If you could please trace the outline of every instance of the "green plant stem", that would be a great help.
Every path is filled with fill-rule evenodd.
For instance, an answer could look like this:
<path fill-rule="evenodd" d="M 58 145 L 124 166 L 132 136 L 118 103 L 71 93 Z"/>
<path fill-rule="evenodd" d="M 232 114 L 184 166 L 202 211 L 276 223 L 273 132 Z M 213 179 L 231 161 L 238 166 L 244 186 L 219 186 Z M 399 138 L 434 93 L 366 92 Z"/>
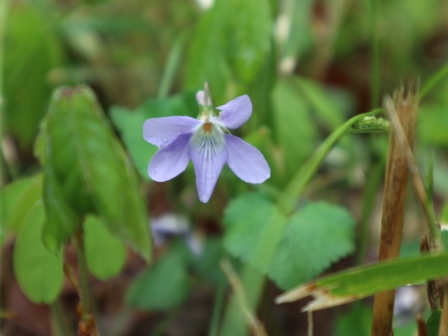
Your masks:
<path fill-rule="evenodd" d="M 58 300 L 57 300 L 51 304 L 52 330 L 52 335 L 57 336 L 74 336 L 74 335 L 66 320 L 61 304 L 62 303 Z"/>
<path fill-rule="evenodd" d="M 76 247 L 78 260 L 79 282 L 80 297 L 82 308 L 82 316 L 85 321 L 88 319 L 88 316 L 91 311 L 90 296 L 88 285 L 88 274 L 86 258 L 84 248 L 84 238 L 82 232 L 77 235 L 76 239 L 77 245 Z"/>
<path fill-rule="evenodd" d="M 88 335 L 95 336 L 99 335 L 97 330 L 90 299 L 90 293 L 88 281 L 88 273 L 84 242 L 84 233 L 81 229 L 81 231 L 77 232 L 75 236 L 75 245 L 77 254 L 78 262 L 79 284 L 79 291 L 81 307 L 81 319 L 84 324 L 89 332 Z"/>
<path fill-rule="evenodd" d="M 368 224 L 373 208 L 376 192 L 381 184 L 381 180 L 383 175 L 386 155 L 380 160 L 377 164 L 371 168 L 367 178 L 366 185 L 364 189 L 364 196 L 362 212 L 362 217 L 359 226 L 359 233 L 358 252 L 357 259 L 359 264 L 361 264 L 365 261 L 366 257 L 367 248 L 369 241 L 369 226 Z"/>
<path fill-rule="evenodd" d="M 377 27 L 377 16 L 378 18 L 377 0 L 370 0 L 370 18 L 371 38 L 372 62 L 371 81 L 370 85 L 371 97 L 371 108 L 379 105 L 379 98 L 380 76 L 380 51 L 378 34 Z"/>
<path fill-rule="evenodd" d="M 170 89 L 172 85 L 176 72 L 182 60 L 181 58 L 185 43 L 187 39 L 187 33 L 185 32 L 179 36 L 175 42 L 169 54 L 168 59 L 161 81 L 158 92 L 158 97 L 159 99 L 167 97 Z"/>
<path fill-rule="evenodd" d="M 8 12 L 9 8 L 9 0 L 1 0 L 0 3 L 0 119 L 3 115 L 3 108 L 5 99 L 4 96 L 3 78 L 4 76 L 4 60 L 6 47 L 5 46 L 6 35 L 7 17 Z M 0 125 L 4 126 L 3 125 L 3 120 L 0 120 Z"/>
<path fill-rule="evenodd" d="M 252 309 L 256 308 L 266 283 L 266 278 L 264 274 L 253 268 L 248 264 L 246 264 L 241 272 L 241 282 L 244 289 L 247 300 L 248 307 Z M 241 316 L 241 309 L 238 303 L 238 296 L 234 293 L 231 298 L 230 302 L 228 304 L 219 335 L 222 336 L 240 336 L 247 335 L 248 326 L 245 320 Z"/>
<path fill-rule="evenodd" d="M 419 96 L 420 96 L 420 100 L 424 98 L 430 91 L 444 79 L 448 76 L 448 62 L 446 65 L 430 78 L 422 88 L 420 91 Z"/>
<path fill-rule="evenodd" d="M 211 336 L 218 336 L 220 318 L 222 313 L 225 300 L 225 296 L 226 282 L 224 281 L 220 281 L 216 290 L 215 299 L 212 318 L 208 335 Z"/>
<path fill-rule="evenodd" d="M 345 134 L 351 131 L 351 126 L 365 117 L 369 116 L 373 116 L 382 112 L 381 107 L 372 111 L 355 116 L 350 119 L 330 134 L 325 140 L 317 149 L 312 156 L 297 172 L 287 186 L 284 193 L 280 197 L 278 203 L 280 208 L 284 214 L 288 215 L 293 211 L 298 197 L 303 193 L 304 189 L 316 172 L 327 154 L 340 138 Z"/>

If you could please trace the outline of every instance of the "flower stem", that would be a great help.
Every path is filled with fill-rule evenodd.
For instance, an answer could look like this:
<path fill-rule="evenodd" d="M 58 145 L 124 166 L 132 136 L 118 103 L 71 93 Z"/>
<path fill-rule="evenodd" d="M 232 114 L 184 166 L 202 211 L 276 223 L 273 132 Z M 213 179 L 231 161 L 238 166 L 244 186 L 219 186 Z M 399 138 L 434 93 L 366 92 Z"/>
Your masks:
<path fill-rule="evenodd" d="M 79 287 L 80 303 L 78 312 L 80 320 L 78 333 L 83 336 L 98 336 L 99 334 L 96 328 L 96 324 L 94 316 L 92 312 L 92 308 L 90 298 L 90 293 L 88 283 L 88 273 L 87 264 L 84 245 L 84 231 L 79 231 L 75 236 L 75 245 L 77 253 L 78 261 L 79 283 Z"/>
<path fill-rule="evenodd" d="M 304 189 L 314 175 L 328 153 L 331 149 L 343 135 L 351 131 L 352 125 L 368 116 L 373 116 L 382 112 L 381 107 L 370 112 L 364 113 L 351 118 L 330 134 L 327 138 L 317 149 L 312 156 L 297 172 L 287 186 L 284 193 L 280 197 L 278 203 L 284 214 L 290 214 L 294 208 L 298 197 L 303 193 Z"/>

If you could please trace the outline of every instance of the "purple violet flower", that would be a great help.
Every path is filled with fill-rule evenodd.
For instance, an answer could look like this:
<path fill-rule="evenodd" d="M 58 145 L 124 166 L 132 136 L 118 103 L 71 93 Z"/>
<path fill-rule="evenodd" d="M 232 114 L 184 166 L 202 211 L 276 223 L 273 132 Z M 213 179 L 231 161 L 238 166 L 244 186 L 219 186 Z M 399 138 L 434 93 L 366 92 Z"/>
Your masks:
<path fill-rule="evenodd" d="M 217 108 L 220 112 L 218 116 L 214 116 L 214 111 L 206 84 L 205 91 L 199 91 L 196 97 L 201 108 L 198 119 L 185 116 L 179 116 L 147 119 L 143 126 L 143 136 L 146 141 L 160 148 L 149 163 L 148 174 L 154 181 L 163 182 L 174 178 L 185 170 L 190 159 L 193 161 L 199 198 L 205 204 L 210 198 L 224 164 L 227 163 L 237 176 L 245 182 L 257 184 L 263 182 L 270 177 L 270 168 L 259 150 L 239 138 L 229 134 L 228 129 L 234 129 L 240 127 L 250 118 L 252 111 L 252 104 L 250 98 L 246 95 L 241 96 Z"/>

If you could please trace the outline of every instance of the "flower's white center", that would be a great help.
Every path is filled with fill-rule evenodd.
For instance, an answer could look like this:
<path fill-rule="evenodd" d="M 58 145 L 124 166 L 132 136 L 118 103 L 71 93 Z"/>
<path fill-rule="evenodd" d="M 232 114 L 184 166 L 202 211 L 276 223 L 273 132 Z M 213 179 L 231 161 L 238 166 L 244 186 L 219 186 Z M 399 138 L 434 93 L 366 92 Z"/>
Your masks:
<path fill-rule="evenodd" d="M 222 132 L 219 126 L 211 122 L 207 121 L 202 124 L 194 133 L 191 140 L 194 147 L 196 147 L 199 151 L 203 152 L 212 153 L 216 153 L 220 151 L 224 148 L 225 144 L 225 140 Z"/>

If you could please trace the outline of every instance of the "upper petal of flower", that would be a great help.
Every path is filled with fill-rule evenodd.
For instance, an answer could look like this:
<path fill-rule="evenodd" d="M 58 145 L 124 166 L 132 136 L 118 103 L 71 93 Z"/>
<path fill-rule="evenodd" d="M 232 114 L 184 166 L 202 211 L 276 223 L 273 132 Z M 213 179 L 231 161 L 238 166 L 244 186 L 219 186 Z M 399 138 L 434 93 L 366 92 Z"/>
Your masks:
<path fill-rule="evenodd" d="M 189 153 L 189 141 L 192 135 L 188 133 L 179 135 L 177 138 L 166 146 L 162 148 L 154 155 L 149 164 L 148 169 L 148 174 L 151 179 L 158 182 L 163 182 L 171 179 L 178 175 L 186 169 L 190 158 Z"/>
<path fill-rule="evenodd" d="M 145 121 L 143 127 L 143 136 L 145 140 L 154 145 L 161 147 L 165 146 L 177 138 L 178 135 L 184 133 L 192 133 L 202 122 L 199 120 L 185 116 L 175 116 L 171 117 L 152 118 Z"/>
<path fill-rule="evenodd" d="M 261 183 L 270 177 L 270 169 L 268 164 L 260 151 L 240 138 L 227 134 L 223 135 L 226 139 L 228 156 L 227 161 L 228 165 L 241 180 L 250 183 Z"/>
<path fill-rule="evenodd" d="M 194 134 L 190 141 L 190 155 L 194 165 L 196 176 L 196 182 L 200 201 L 206 203 L 210 198 L 215 186 L 223 166 L 227 159 L 227 154 L 225 140 L 222 133 L 217 130 L 216 126 L 212 126 L 211 131 L 207 134 L 202 127 Z"/>
<path fill-rule="evenodd" d="M 219 117 L 213 117 L 212 121 L 230 129 L 234 129 L 239 127 L 245 123 L 250 117 L 252 112 L 252 104 L 250 99 L 248 95 L 244 95 L 234 99 L 223 105 L 216 108 L 221 110 Z"/>

